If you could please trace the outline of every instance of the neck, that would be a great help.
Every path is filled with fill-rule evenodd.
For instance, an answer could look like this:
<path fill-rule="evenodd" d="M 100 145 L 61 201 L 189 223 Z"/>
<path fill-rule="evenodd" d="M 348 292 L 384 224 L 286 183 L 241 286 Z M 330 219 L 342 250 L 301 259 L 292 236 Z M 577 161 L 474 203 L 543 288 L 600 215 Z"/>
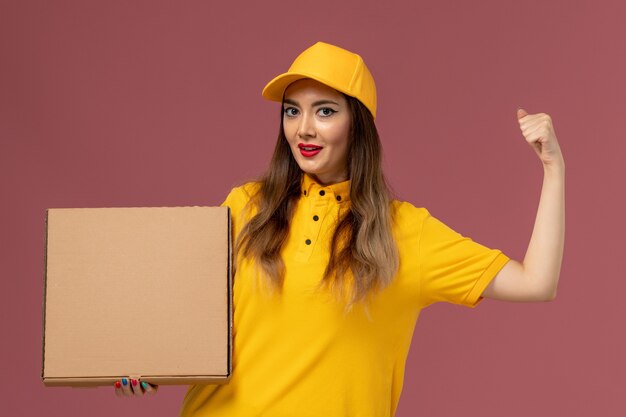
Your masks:
<path fill-rule="evenodd" d="M 332 176 L 328 175 L 324 175 L 308 174 L 309 176 L 322 186 L 326 186 L 346 181 L 348 180 L 347 172 L 346 174 Z"/>

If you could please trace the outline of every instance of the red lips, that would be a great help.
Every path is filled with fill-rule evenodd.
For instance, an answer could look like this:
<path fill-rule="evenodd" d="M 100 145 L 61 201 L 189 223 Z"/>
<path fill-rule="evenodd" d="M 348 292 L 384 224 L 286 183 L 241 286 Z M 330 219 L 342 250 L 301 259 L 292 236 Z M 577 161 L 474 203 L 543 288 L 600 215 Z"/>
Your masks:
<path fill-rule="evenodd" d="M 302 155 L 306 157 L 312 157 L 318 154 L 323 148 L 323 147 L 313 144 L 309 144 L 299 143 L 298 146 Z"/>

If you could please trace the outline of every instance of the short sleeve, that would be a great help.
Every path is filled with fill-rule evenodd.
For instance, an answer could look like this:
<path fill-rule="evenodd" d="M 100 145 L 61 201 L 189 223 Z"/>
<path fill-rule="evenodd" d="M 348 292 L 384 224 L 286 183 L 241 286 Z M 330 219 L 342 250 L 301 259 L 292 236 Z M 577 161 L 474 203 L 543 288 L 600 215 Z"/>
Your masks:
<path fill-rule="evenodd" d="M 248 183 L 241 186 L 233 188 L 227 196 L 225 200 L 219 205 L 223 207 L 226 206 L 230 208 L 231 213 L 233 240 L 237 237 L 242 228 L 249 219 L 251 212 L 246 211 L 246 207 L 257 187 L 256 183 Z"/>
<path fill-rule="evenodd" d="M 241 209 L 242 204 L 245 204 L 244 198 L 244 194 L 241 189 L 241 187 L 234 187 L 229 193 L 224 201 L 219 205 L 223 207 L 226 206 L 232 210 L 236 210 Z"/>
<path fill-rule="evenodd" d="M 434 217 L 426 210 L 426 215 L 423 221 L 420 233 L 419 249 L 420 267 L 420 294 L 421 304 L 425 306 L 436 302 L 443 301 L 470 307 L 475 307 L 482 299 L 481 294 L 498 272 L 510 259 L 500 250 L 486 247 L 455 231 L 441 221 Z"/>

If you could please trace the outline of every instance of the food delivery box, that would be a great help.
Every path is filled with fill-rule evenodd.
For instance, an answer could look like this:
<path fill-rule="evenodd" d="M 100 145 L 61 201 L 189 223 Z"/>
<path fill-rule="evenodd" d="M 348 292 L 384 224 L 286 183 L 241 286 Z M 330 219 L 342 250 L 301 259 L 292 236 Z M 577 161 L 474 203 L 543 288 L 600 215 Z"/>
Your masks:
<path fill-rule="evenodd" d="M 87 386 L 110 385 L 124 377 L 138 378 L 152 384 L 226 383 L 232 372 L 232 299 L 230 210 L 226 207 L 180 207 L 50 208 L 46 210 L 46 227 L 44 281 L 42 381 L 47 386 Z"/>

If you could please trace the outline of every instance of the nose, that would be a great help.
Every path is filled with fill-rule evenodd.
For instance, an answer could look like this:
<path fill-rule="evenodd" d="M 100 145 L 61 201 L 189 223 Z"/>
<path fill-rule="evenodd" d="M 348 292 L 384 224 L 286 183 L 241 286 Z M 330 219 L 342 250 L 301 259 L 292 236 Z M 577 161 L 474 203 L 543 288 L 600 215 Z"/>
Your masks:
<path fill-rule="evenodd" d="M 300 119 L 297 134 L 300 138 L 315 137 L 315 122 L 307 115 L 303 115 Z"/>

